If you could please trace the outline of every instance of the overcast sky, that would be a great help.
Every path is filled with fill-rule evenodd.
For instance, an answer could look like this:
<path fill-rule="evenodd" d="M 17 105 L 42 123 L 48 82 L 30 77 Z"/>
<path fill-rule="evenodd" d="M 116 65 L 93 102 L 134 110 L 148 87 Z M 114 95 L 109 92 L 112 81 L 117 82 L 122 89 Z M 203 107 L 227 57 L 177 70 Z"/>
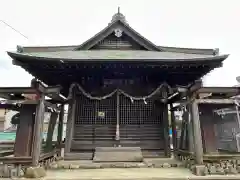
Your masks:
<path fill-rule="evenodd" d="M 152 42 L 162 46 L 171 46 L 195 48 L 220 48 L 220 54 L 231 54 L 222 67 L 213 71 L 205 77 L 205 85 L 210 86 L 232 86 L 237 84 L 236 80 L 236 76 L 240 75 L 239 69 L 240 67 L 239 50 L 240 36 L 240 0 L 117 0 L 16 0 L 0 0 L 0 20 L 3 20 L 15 28 L 29 38 L 27 39 L 18 34 L 7 26 L 0 22 L 0 86 L 29 86 L 32 77 L 25 71 L 11 64 L 11 59 L 7 56 L 6 51 L 16 49 L 16 45 L 34 46 L 45 45 L 76 45 L 80 44 L 107 26 L 111 19 L 113 14 L 117 12 L 117 7 L 120 6 L 122 12 L 126 17 L 129 25 Z"/>

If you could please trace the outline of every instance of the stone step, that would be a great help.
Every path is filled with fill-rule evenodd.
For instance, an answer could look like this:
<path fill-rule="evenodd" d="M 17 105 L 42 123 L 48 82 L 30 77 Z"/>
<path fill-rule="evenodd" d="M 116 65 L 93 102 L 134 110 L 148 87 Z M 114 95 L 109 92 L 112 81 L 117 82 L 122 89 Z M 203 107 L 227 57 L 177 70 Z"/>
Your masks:
<path fill-rule="evenodd" d="M 114 137 L 115 135 L 115 133 L 109 134 L 111 133 L 95 133 L 87 134 L 81 133 L 83 134 L 77 133 L 79 134 L 74 134 L 74 137 Z M 152 133 L 150 134 L 128 134 L 120 133 L 120 137 L 126 138 L 129 137 L 143 138 L 148 137 L 162 137 L 161 134 Z"/>
<path fill-rule="evenodd" d="M 64 156 L 64 160 L 76 160 L 76 157 L 81 160 L 92 160 L 93 158 L 93 152 L 86 152 L 82 153 L 76 152 L 78 153 L 70 153 Z"/>
<path fill-rule="evenodd" d="M 94 141 L 101 140 L 115 140 L 115 137 L 110 136 L 100 137 L 99 136 L 95 137 L 85 137 L 87 136 L 83 137 L 79 136 L 79 137 L 74 136 L 73 139 L 73 140 L 78 141 L 90 140 Z M 135 141 L 150 140 L 161 140 L 162 138 L 157 136 L 155 137 L 121 137 L 120 140 L 123 141 Z"/>
<path fill-rule="evenodd" d="M 93 161 L 94 162 L 142 162 L 143 160 L 142 152 L 140 147 L 96 147 L 95 150 Z"/>

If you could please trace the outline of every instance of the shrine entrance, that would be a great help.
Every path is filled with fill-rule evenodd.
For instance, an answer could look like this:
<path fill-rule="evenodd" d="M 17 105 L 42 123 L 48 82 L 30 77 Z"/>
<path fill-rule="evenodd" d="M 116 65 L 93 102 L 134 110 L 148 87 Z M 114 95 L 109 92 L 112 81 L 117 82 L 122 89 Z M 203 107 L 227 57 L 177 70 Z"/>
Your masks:
<path fill-rule="evenodd" d="M 159 157 L 164 156 L 165 149 L 164 126 L 164 108 L 156 102 L 156 98 L 151 98 L 144 100 L 134 100 L 117 91 L 107 98 L 100 100 L 92 99 L 81 93 L 77 93 L 75 98 L 76 104 L 75 116 L 73 134 L 71 145 L 71 152 L 87 154 L 85 153 L 93 154 L 86 157 L 83 159 L 91 159 L 96 147 L 140 147 L 144 157 Z"/>
<path fill-rule="evenodd" d="M 101 101 L 97 100 L 92 100 L 88 98 L 83 95 L 77 95 L 76 100 L 76 107 L 73 137 L 71 151 L 78 152 L 94 152 L 95 148 L 101 146 L 106 147 L 110 147 L 114 146 L 115 142 L 116 126 L 117 123 L 116 118 L 117 111 L 116 102 L 116 97 L 112 97 Z"/>
<path fill-rule="evenodd" d="M 146 101 L 131 101 L 131 99 L 121 94 L 119 98 L 120 102 L 119 109 L 120 113 L 119 117 L 120 121 L 120 142 L 122 146 L 129 147 L 133 147 L 135 146 L 140 147 L 143 153 L 143 156 L 148 157 L 162 156 L 164 152 L 164 132 L 163 113 L 163 109 L 157 105 L 153 98 Z"/>

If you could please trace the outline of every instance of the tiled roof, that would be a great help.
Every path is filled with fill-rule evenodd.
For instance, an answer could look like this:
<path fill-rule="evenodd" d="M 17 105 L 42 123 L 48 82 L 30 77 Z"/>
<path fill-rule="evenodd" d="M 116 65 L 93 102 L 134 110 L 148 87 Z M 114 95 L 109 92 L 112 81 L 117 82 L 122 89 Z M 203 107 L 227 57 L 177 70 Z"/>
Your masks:
<path fill-rule="evenodd" d="M 136 50 L 134 51 L 130 50 L 126 51 L 118 50 L 88 50 L 84 51 L 68 51 L 46 52 L 40 52 L 24 53 L 8 52 L 11 57 L 21 57 L 38 58 L 36 57 L 50 59 L 73 60 L 115 60 L 117 59 L 122 60 L 126 59 L 127 60 L 161 60 L 175 61 L 176 60 L 191 60 L 195 59 L 204 60 L 209 59 L 226 58 L 227 55 L 223 56 L 204 55 L 200 54 L 192 54 L 173 52 L 148 51 L 144 51 Z"/>

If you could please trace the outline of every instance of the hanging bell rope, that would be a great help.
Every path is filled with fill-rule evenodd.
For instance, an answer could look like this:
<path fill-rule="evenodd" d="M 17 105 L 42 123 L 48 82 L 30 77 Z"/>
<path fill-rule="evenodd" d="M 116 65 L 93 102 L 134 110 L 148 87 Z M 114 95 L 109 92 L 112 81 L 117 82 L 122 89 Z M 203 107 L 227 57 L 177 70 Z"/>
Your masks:
<path fill-rule="evenodd" d="M 112 97 L 117 91 L 121 94 L 122 94 L 127 97 L 131 99 L 132 103 L 135 100 L 143 100 L 145 103 L 147 98 L 148 99 L 152 97 L 158 93 L 164 88 L 166 88 L 169 93 L 173 91 L 172 90 L 170 86 L 166 83 L 161 84 L 160 86 L 150 94 L 146 96 L 138 97 L 131 96 L 131 95 L 120 89 L 116 89 L 110 93 L 101 97 L 94 97 L 89 93 L 88 93 L 77 83 L 72 83 L 69 89 L 69 94 L 67 99 L 72 99 L 73 90 L 75 87 L 85 96 L 90 99 L 95 100 L 103 100 Z"/>

